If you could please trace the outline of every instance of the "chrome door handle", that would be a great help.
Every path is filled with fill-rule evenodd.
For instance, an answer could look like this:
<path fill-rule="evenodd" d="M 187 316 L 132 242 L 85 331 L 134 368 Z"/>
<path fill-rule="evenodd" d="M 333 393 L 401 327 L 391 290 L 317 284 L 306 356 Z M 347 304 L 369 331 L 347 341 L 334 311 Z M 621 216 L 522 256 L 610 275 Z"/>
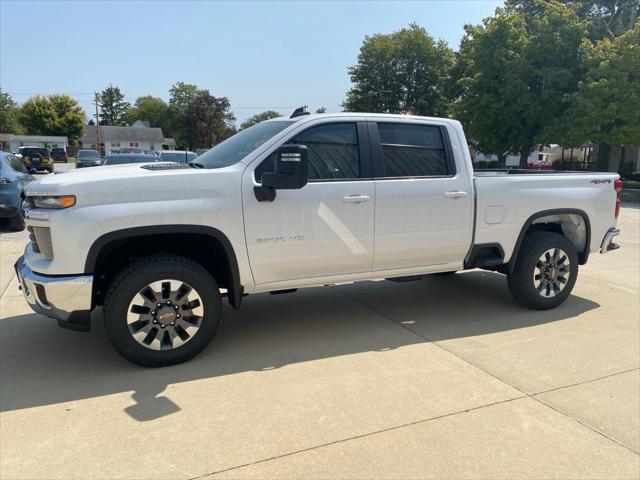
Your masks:
<path fill-rule="evenodd" d="M 360 203 L 367 202 L 370 200 L 370 196 L 364 195 L 350 195 L 342 197 L 342 202 L 347 203 Z"/>
<path fill-rule="evenodd" d="M 446 192 L 442 195 L 446 198 L 456 198 L 465 197 L 467 194 L 467 192 L 461 191 L 448 191 L 450 192 Z"/>

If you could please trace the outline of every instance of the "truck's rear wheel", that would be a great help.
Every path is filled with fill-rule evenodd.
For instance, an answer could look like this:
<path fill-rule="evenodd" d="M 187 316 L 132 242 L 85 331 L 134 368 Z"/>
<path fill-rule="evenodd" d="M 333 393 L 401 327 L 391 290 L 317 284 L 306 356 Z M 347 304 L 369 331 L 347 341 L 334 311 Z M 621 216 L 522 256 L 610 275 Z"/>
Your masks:
<path fill-rule="evenodd" d="M 204 349 L 215 335 L 221 316 L 221 297 L 216 282 L 202 266 L 184 257 L 169 255 L 154 255 L 138 260 L 119 273 L 110 285 L 105 301 L 105 327 L 109 340 L 117 351 L 128 360 L 139 365 L 154 367 L 176 364 L 188 360 Z"/>
<path fill-rule="evenodd" d="M 521 246 L 515 267 L 514 272 L 508 275 L 508 284 L 510 292 L 517 301 L 528 308 L 542 310 L 554 308 L 562 303 L 570 294 L 576 282 L 578 271 L 578 257 L 574 245 L 565 237 L 557 233 L 542 231 L 527 234 Z"/>

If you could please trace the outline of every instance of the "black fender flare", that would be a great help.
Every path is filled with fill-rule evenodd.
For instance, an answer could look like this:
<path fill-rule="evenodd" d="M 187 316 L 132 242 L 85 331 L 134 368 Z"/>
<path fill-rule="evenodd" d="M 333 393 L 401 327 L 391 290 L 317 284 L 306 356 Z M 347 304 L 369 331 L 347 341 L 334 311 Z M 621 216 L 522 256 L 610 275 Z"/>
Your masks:
<path fill-rule="evenodd" d="M 93 275 L 101 250 L 113 241 L 143 236 L 158 234 L 184 233 L 191 234 L 203 234 L 214 238 L 222 245 L 228 260 L 230 269 L 231 284 L 228 289 L 228 296 L 229 302 L 235 309 L 239 308 L 244 290 L 241 284 L 236 254 L 228 238 L 222 231 L 209 226 L 185 224 L 171 224 L 167 225 L 157 225 L 127 228 L 113 231 L 102 235 L 95 240 L 89 250 L 85 262 L 84 275 Z"/>
<path fill-rule="evenodd" d="M 578 252 L 579 264 L 582 265 L 586 263 L 589 255 L 591 238 L 591 227 L 588 215 L 583 210 L 570 208 L 562 208 L 558 209 L 552 209 L 540 211 L 535 213 L 528 218 L 523 225 L 516 241 L 512 255 L 507 265 L 509 274 L 513 272 L 515 268 L 515 264 L 524 238 L 529 228 L 535 220 L 539 218 L 553 215 L 566 214 L 578 215 L 584 220 L 586 229 L 586 240 L 584 252 Z"/>

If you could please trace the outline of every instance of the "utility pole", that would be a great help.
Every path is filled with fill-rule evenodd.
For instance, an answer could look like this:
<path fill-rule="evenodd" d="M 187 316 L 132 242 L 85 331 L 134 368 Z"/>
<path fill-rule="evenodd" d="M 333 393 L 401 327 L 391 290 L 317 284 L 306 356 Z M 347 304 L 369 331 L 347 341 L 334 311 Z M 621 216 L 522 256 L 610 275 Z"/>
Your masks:
<path fill-rule="evenodd" d="M 97 145 L 97 149 L 100 156 L 102 152 L 100 146 L 101 141 L 100 137 L 99 118 L 99 112 L 98 108 L 99 104 L 99 95 L 96 91 L 94 101 L 96 114 L 95 112 L 96 122 L 96 131 Z"/>

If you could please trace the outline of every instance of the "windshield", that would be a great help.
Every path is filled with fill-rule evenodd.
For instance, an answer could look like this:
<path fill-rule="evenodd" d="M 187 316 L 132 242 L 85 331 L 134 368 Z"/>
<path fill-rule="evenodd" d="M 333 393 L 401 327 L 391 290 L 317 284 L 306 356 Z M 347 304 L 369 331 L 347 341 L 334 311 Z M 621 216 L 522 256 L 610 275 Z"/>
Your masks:
<path fill-rule="evenodd" d="M 79 150 L 77 158 L 87 158 L 100 159 L 100 157 L 97 151 L 91 150 Z"/>
<path fill-rule="evenodd" d="M 119 155 L 115 156 L 106 156 L 104 160 L 103 165 L 115 165 L 137 163 L 142 163 L 157 162 L 157 157 L 150 155 Z"/>
<path fill-rule="evenodd" d="M 191 161 L 198 157 L 196 154 L 192 152 L 184 153 L 186 152 L 163 152 L 160 157 L 162 161 L 166 161 L 182 163 L 186 163 Z"/>
<path fill-rule="evenodd" d="M 196 159 L 194 163 L 200 164 L 205 168 L 220 168 L 229 166 L 235 164 L 275 135 L 294 123 L 293 121 L 272 121 L 260 123 L 238 133 L 214 147 Z"/>

